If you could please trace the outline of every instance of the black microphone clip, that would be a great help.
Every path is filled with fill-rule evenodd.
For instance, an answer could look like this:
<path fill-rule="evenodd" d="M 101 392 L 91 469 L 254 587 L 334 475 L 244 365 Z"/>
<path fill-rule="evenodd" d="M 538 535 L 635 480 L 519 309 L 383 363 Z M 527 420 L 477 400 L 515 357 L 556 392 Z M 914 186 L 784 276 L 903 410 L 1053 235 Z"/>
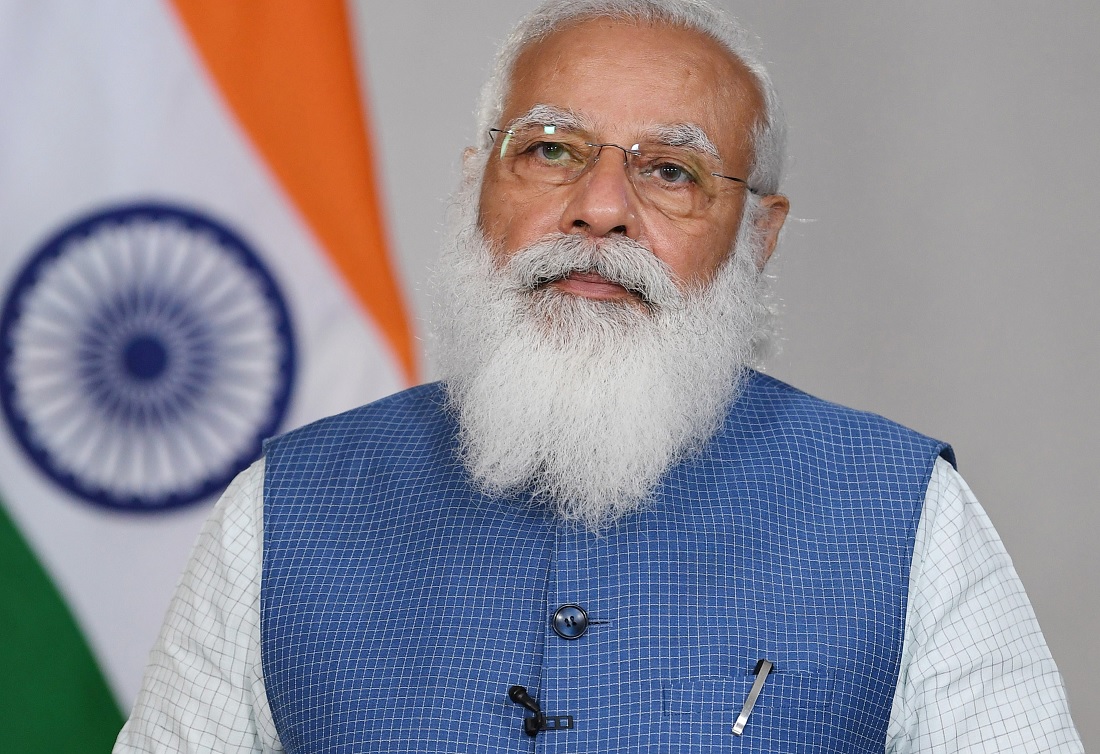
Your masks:
<path fill-rule="evenodd" d="M 514 685 L 508 689 L 508 697 L 513 702 L 532 712 L 534 717 L 524 717 L 524 732 L 531 737 L 535 737 L 541 731 L 565 729 L 570 729 L 574 727 L 574 721 L 572 715 L 548 717 L 543 713 L 539 704 L 528 692 L 524 686 Z"/>

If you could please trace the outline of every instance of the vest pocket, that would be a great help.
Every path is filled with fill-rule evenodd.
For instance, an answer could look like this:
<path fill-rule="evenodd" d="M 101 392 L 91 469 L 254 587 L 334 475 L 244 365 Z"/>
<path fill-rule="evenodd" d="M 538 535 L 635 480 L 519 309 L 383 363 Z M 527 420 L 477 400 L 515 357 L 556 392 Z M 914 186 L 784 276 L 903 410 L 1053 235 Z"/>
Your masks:
<path fill-rule="evenodd" d="M 769 674 L 741 736 L 734 735 L 731 729 L 741 711 L 755 677 L 748 674 L 742 677 L 705 677 L 676 680 L 663 688 L 663 710 L 673 741 L 696 741 L 704 751 L 717 750 L 753 752 L 795 751 L 821 742 L 826 733 L 828 703 L 833 677 L 826 667 L 815 667 L 806 669 L 781 668 Z"/>

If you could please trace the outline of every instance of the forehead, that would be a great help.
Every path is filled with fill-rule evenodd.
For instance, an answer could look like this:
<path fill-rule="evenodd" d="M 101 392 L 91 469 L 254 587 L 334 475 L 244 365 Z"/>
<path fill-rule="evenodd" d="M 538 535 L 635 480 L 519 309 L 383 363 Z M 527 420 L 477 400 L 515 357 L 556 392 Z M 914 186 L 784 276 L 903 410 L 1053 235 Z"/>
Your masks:
<path fill-rule="evenodd" d="M 751 159 L 750 133 L 763 103 L 750 72 L 716 41 L 694 30 L 613 19 L 596 18 L 569 25 L 525 49 L 515 63 L 501 121 L 505 124 L 541 103 L 576 112 L 597 131 L 601 140 L 627 139 L 656 125 L 691 123 L 700 126 L 718 146 L 724 160 L 738 162 Z"/>

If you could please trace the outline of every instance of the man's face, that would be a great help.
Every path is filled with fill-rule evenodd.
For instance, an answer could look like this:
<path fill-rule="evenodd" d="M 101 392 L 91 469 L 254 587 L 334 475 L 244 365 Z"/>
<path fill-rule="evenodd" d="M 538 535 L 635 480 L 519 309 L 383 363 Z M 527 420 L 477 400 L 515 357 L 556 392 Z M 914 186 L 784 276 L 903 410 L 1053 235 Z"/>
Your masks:
<path fill-rule="evenodd" d="M 753 161 L 751 131 L 763 103 L 749 73 L 715 42 L 696 32 L 664 26 L 641 25 L 596 18 L 563 29 L 525 51 L 518 59 L 499 126 L 505 127 L 537 106 L 549 106 L 575 115 L 583 122 L 586 135 L 595 141 L 629 147 L 662 128 L 691 124 L 701 130 L 717 149 L 720 173 L 745 179 Z M 746 187 L 718 178 L 721 187 L 702 212 L 682 217 L 662 211 L 646 200 L 629 179 L 621 151 L 607 147 L 597 162 L 577 180 L 560 185 L 535 185 L 506 168 L 502 161 L 490 156 L 481 189 L 479 218 L 483 233 L 495 250 L 506 257 L 553 233 L 580 234 L 595 239 L 624 235 L 642 244 L 670 268 L 681 286 L 709 284 L 732 247 L 741 219 Z M 563 291 L 592 299 L 631 300 L 634 294 L 592 273 L 576 273 L 550 284 Z M 770 253 L 788 206 L 782 196 L 764 197 L 765 257 Z"/>
<path fill-rule="evenodd" d="M 751 132 L 762 103 L 750 75 L 716 43 L 694 32 L 599 19 L 569 26 L 526 50 L 517 61 L 499 126 L 507 129 L 489 155 L 478 197 L 472 182 L 462 184 L 437 281 L 441 282 L 436 328 L 438 364 L 462 428 L 462 456 L 473 478 L 491 494 L 524 492 L 546 502 L 561 516 L 598 530 L 644 505 L 663 474 L 689 450 L 702 446 L 719 427 L 768 329 L 767 282 L 756 266 L 768 258 L 787 208 L 782 196 L 765 197 L 752 234 L 739 229 L 747 190 L 736 182 L 712 178 L 709 170 L 744 179 L 752 163 Z M 587 144 L 618 144 L 641 154 L 629 158 L 612 146 L 596 153 Z M 699 148 L 709 159 L 682 151 Z"/>

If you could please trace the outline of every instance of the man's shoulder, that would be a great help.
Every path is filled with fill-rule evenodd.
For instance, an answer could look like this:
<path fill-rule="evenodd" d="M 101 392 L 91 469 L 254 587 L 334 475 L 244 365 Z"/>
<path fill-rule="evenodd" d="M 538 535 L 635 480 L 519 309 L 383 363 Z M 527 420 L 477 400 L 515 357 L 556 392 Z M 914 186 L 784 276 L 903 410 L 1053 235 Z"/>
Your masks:
<path fill-rule="evenodd" d="M 846 406 L 820 398 L 773 377 L 753 371 L 748 378 L 731 418 L 735 424 L 754 426 L 763 431 L 776 431 L 784 435 L 795 434 L 807 442 L 837 442 L 843 445 L 854 443 L 870 450 L 879 445 L 931 448 L 954 464 L 954 455 L 949 445 L 878 414 Z"/>
<path fill-rule="evenodd" d="M 435 382 L 410 388 L 336 415 L 323 418 L 268 440 L 265 444 L 265 456 L 305 448 L 312 452 L 331 446 L 362 447 L 369 445 L 394 445 L 408 443 L 416 437 L 448 430 L 452 423 L 446 411 L 446 395 L 441 383 Z"/>
<path fill-rule="evenodd" d="M 847 406 L 818 397 L 774 377 L 753 371 L 747 379 L 739 403 L 742 409 L 751 412 L 756 420 L 789 423 L 805 422 L 815 424 L 864 427 L 877 430 L 902 433 L 921 434 L 916 431 L 876 413 Z"/>

